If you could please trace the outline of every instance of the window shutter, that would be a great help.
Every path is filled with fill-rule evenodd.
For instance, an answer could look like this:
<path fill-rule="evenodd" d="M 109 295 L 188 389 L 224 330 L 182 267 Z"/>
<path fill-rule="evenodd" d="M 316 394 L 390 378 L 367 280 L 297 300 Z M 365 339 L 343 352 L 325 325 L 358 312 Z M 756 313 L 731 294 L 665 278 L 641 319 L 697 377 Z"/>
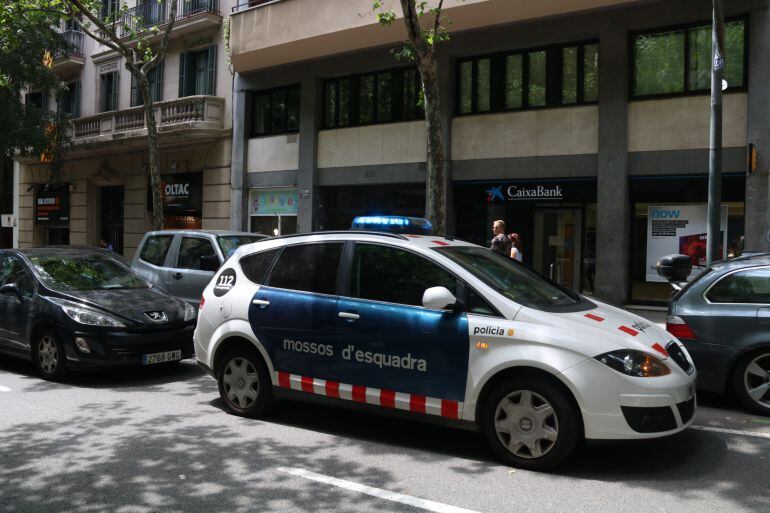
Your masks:
<path fill-rule="evenodd" d="M 216 68 L 217 46 L 213 45 L 208 48 L 207 66 L 208 68 L 208 85 L 206 93 L 208 95 L 214 96 L 216 93 Z"/>
<path fill-rule="evenodd" d="M 118 110 L 119 88 L 119 72 L 113 72 L 113 78 L 112 85 L 113 85 L 111 102 L 112 100 L 111 110 Z"/>
<path fill-rule="evenodd" d="M 43 90 L 41 94 L 42 96 L 42 111 L 47 113 L 48 109 L 49 95 L 49 91 L 47 90 Z"/>
<path fill-rule="evenodd" d="M 106 112 L 108 109 L 107 86 L 107 75 L 100 75 L 100 94 L 99 98 L 100 108 L 100 112 Z"/>
<path fill-rule="evenodd" d="M 189 54 L 186 52 L 181 52 L 180 55 L 179 78 L 179 92 L 178 96 L 179 98 L 187 96 L 187 80 L 186 76 L 187 68 L 187 62 L 189 58 Z"/>
<path fill-rule="evenodd" d="M 131 107 L 137 106 L 141 104 L 140 98 L 140 94 L 138 86 L 138 82 L 135 76 L 132 73 L 131 78 L 131 92 L 130 101 Z"/>
<path fill-rule="evenodd" d="M 70 91 L 71 101 L 71 114 L 73 118 L 80 118 L 81 81 L 77 81 L 72 84 L 72 90 Z"/>
<path fill-rule="evenodd" d="M 152 93 L 153 101 L 162 101 L 163 97 L 163 85 L 164 65 L 164 61 L 160 61 L 154 70 L 155 79 L 154 84 L 154 90 Z"/>

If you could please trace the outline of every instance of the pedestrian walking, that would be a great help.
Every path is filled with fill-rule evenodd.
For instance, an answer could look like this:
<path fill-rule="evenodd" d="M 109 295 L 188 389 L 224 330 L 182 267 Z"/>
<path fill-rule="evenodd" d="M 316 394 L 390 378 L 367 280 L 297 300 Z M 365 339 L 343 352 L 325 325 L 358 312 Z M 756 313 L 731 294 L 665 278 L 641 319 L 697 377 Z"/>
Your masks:
<path fill-rule="evenodd" d="M 518 233 L 512 233 L 508 236 L 511 242 L 511 246 L 510 257 L 515 260 L 522 262 L 522 256 L 521 241 L 520 237 Z"/>
<path fill-rule="evenodd" d="M 495 220 L 492 227 L 493 233 L 490 249 L 494 252 L 501 254 L 505 256 L 510 256 L 511 252 L 511 242 L 505 232 L 505 222 L 502 220 Z"/>

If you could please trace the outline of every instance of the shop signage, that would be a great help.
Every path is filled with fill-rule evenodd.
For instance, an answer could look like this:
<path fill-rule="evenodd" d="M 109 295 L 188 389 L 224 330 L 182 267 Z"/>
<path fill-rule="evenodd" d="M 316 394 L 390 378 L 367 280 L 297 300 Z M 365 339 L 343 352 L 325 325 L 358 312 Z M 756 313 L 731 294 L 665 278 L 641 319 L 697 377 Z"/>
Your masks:
<path fill-rule="evenodd" d="M 517 184 L 515 185 L 505 185 L 493 186 L 486 190 L 487 200 L 490 204 L 496 201 L 521 201 L 564 200 L 564 193 L 561 185 L 555 184 Z"/>
<path fill-rule="evenodd" d="M 298 196 L 297 189 L 291 188 L 272 188 L 270 189 L 251 189 L 249 193 L 249 203 L 248 207 L 249 215 L 297 215 L 298 211 Z"/>
<path fill-rule="evenodd" d="M 69 224 L 69 186 L 65 185 L 57 188 L 51 188 L 39 187 L 36 194 L 35 203 L 35 225 L 44 226 L 60 226 Z"/>
<path fill-rule="evenodd" d="M 202 211 L 202 172 L 192 173 L 161 175 L 161 193 L 164 215 L 200 215 Z M 152 197 L 151 187 L 148 185 L 148 210 L 152 210 Z"/>
<path fill-rule="evenodd" d="M 690 204 L 682 205 L 648 206 L 647 235 L 646 276 L 647 282 L 664 282 L 665 280 L 658 275 L 656 269 L 656 262 L 660 257 L 671 254 L 684 254 L 690 256 L 693 270 L 692 276 L 705 267 L 707 240 L 707 204 Z M 727 231 L 728 206 L 721 206 L 721 259 L 726 256 L 725 236 Z"/>

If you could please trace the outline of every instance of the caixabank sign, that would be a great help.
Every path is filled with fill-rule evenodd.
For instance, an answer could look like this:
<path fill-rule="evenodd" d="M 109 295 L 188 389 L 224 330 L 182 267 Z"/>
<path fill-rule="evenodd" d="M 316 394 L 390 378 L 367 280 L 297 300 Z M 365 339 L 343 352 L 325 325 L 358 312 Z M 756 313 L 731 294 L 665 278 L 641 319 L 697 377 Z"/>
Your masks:
<path fill-rule="evenodd" d="M 544 183 L 519 183 L 517 184 L 507 184 L 492 186 L 486 190 L 487 196 L 487 202 L 492 203 L 496 201 L 518 201 L 563 200 L 565 196 L 562 184 Z"/>

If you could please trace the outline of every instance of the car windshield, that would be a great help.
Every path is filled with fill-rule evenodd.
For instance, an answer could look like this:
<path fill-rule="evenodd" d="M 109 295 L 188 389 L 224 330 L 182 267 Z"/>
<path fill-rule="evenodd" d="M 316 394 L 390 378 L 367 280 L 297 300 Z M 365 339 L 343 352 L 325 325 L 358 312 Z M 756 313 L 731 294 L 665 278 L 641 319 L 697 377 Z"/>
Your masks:
<path fill-rule="evenodd" d="M 520 304 L 535 308 L 544 308 L 574 305 L 581 301 L 580 296 L 534 272 L 525 266 L 511 259 L 481 247 L 461 246 L 434 248 L 434 250 L 449 258 L 499 293 L 508 298 Z"/>
<path fill-rule="evenodd" d="M 145 280 L 112 257 L 96 254 L 74 256 L 50 255 L 35 255 L 28 257 L 43 283 L 49 288 L 60 291 L 130 289 L 149 288 Z"/>
<path fill-rule="evenodd" d="M 236 249 L 240 246 L 256 242 L 264 238 L 259 236 L 241 235 L 229 235 L 225 236 L 218 236 L 218 242 L 219 246 L 226 259 L 229 258 Z"/>

